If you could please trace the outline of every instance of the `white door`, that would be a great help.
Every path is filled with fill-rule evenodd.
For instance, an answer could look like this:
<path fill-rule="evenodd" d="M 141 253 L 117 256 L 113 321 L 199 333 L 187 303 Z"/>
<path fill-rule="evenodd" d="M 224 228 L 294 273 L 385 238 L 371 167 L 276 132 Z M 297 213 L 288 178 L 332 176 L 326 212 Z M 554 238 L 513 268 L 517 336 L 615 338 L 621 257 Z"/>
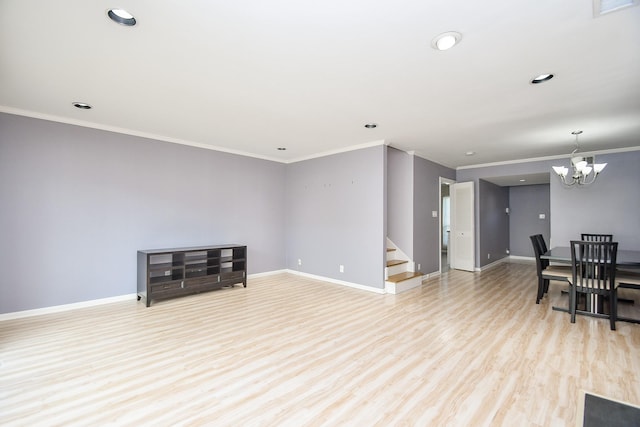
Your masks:
<path fill-rule="evenodd" d="M 450 186 L 451 194 L 451 214 L 450 251 L 450 268 L 469 271 L 474 271 L 475 261 L 475 252 L 474 229 L 475 220 L 474 215 L 474 182 L 463 182 L 454 184 Z"/>

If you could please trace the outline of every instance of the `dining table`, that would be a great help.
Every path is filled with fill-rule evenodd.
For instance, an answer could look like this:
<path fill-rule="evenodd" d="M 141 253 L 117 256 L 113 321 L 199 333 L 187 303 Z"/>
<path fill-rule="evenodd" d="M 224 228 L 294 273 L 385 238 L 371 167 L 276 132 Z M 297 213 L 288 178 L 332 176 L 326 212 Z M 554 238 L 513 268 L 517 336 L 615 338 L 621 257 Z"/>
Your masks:
<path fill-rule="evenodd" d="M 640 268 L 640 250 L 632 250 L 618 249 L 616 259 L 617 268 Z M 542 254 L 540 258 L 548 260 L 552 262 L 564 263 L 571 264 L 571 248 L 568 246 L 559 246 L 553 248 Z"/>
<path fill-rule="evenodd" d="M 617 269 L 640 271 L 640 250 L 617 249 L 616 264 Z M 603 311 L 604 305 L 598 295 L 589 294 L 585 294 L 585 310 L 576 310 L 577 314 L 599 317 L 609 317 Z M 549 260 L 550 262 L 571 264 L 571 248 L 568 246 L 558 246 L 550 249 L 540 256 L 540 258 Z M 618 316 L 617 320 L 635 323 L 640 323 L 640 319 Z M 558 311 L 569 312 L 568 307 L 561 307 L 553 306 L 552 309 Z M 626 300 L 620 299 L 619 302 L 628 302 L 633 304 L 634 300 Z"/>

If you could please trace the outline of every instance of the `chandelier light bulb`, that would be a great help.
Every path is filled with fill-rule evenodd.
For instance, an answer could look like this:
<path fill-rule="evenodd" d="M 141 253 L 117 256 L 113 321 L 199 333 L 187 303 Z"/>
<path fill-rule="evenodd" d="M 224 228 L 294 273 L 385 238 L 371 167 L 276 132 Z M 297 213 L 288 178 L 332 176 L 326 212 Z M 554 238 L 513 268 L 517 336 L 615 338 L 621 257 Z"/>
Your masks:
<path fill-rule="evenodd" d="M 600 164 L 594 164 L 593 166 L 595 174 L 598 174 L 606 167 L 607 163 L 602 163 Z"/>
<path fill-rule="evenodd" d="M 575 163 L 575 169 L 580 172 L 582 172 L 587 166 L 587 161 L 583 159 L 581 159 Z"/>

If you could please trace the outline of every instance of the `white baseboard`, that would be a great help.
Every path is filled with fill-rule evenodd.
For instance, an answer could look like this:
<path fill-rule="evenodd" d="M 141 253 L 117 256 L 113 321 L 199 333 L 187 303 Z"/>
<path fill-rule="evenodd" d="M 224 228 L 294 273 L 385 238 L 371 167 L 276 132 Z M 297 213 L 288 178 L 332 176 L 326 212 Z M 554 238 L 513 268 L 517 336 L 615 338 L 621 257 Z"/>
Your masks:
<path fill-rule="evenodd" d="M 99 299 L 61 305 L 0 314 L 0 321 L 17 319 L 41 315 L 66 311 L 124 301 L 135 300 L 137 297 L 137 293 L 129 294 Z M 288 269 L 284 269 L 247 275 L 247 279 L 257 278 L 286 273 L 289 273 L 323 281 L 341 285 L 361 290 L 382 294 L 386 293 L 384 289 L 377 288 L 315 275 L 310 274 Z"/>
<path fill-rule="evenodd" d="M 137 293 L 129 294 L 118 296 L 105 298 L 74 303 L 35 309 L 21 311 L 8 313 L 0 314 L 0 321 L 9 320 L 35 316 L 46 314 L 62 312 L 80 308 L 84 308 L 89 307 L 124 301 L 135 300 L 137 297 Z"/>
<path fill-rule="evenodd" d="M 251 279 L 265 277 L 280 274 L 288 273 L 290 271 L 286 269 L 281 269 L 283 270 L 277 270 L 259 273 L 249 274 L 247 275 L 247 279 Z"/>
<path fill-rule="evenodd" d="M 422 276 L 422 280 L 423 282 L 431 278 L 437 277 L 441 275 L 440 271 L 433 271 L 435 272 L 428 273 Z"/>
<path fill-rule="evenodd" d="M 297 275 L 313 279 L 332 283 L 357 289 L 380 294 L 384 294 L 386 293 L 385 289 L 372 287 L 344 281 L 339 280 L 322 276 L 315 275 L 301 272 L 296 270 L 286 270 L 286 272 Z"/>
<path fill-rule="evenodd" d="M 66 311 L 117 302 L 137 299 L 137 293 L 133 294 L 130 294 L 93 300 L 61 305 L 21 311 L 0 314 L 0 321 L 16 319 Z M 252 274 L 247 276 L 248 279 L 269 276 L 288 272 L 288 270 L 277 270 L 268 272 Z"/>
<path fill-rule="evenodd" d="M 486 265 L 479 268 L 475 268 L 475 272 L 480 272 L 485 271 L 491 268 L 493 268 L 505 262 L 508 262 L 510 257 L 505 257 Z"/>
<path fill-rule="evenodd" d="M 511 255 L 508 257 L 510 261 L 521 262 L 534 262 L 535 264 L 536 260 L 535 257 L 515 256 Z"/>
<path fill-rule="evenodd" d="M 475 268 L 476 272 L 486 271 L 488 269 L 492 268 L 505 262 L 518 262 L 535 263 L 535 257 L 516 256 L 510 255 L 506 257 L 484 266 L 480 268 Z"/>

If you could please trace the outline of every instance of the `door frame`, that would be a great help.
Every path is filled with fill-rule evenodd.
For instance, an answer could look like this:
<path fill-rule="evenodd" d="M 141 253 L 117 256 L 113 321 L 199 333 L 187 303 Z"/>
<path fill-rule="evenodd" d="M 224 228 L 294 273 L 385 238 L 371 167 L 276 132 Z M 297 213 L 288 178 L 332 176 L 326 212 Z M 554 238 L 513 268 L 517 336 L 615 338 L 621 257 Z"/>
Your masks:
<path fill-rule="evenodd" d="M 439 216 L 439 243 L 438 247 L 439 265 L 439 271 L 442 275 L 443 270 L 442 261 L 442 242 L 443 238 L 442 233 L 443 225 L 442 198 L 443 200 L 442 189 L 442 185 L 447 185 L 451 186 L 457 182 L 454 180 L 442 177 L 439 177 L 439 213 L 438 218 Z M 449 245 L 447 255 L 448 258 L 449 256 L 451 242 L 449 238 Z"/>

